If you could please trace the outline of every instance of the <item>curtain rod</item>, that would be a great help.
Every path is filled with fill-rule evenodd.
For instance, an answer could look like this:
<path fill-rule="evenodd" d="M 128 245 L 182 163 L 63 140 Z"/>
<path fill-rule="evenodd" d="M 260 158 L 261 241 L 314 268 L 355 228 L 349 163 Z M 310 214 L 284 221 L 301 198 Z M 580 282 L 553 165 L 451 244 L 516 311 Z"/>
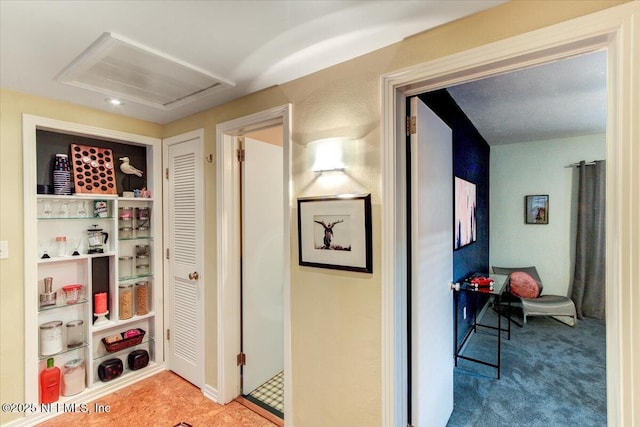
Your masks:
<path fill-rule="evenodd" d="M 565 166 L 565 168 L 578 167 L 581 165 L 580 162 L 575 162 L 577 163 L 568 164 L 570 165 Z M 597 161 L 593 160 L 595 161 L 591 161 L 585 162 L 585 165 L 595 165 Z M 601 159 L 600 161 L 602 161 Z"/>

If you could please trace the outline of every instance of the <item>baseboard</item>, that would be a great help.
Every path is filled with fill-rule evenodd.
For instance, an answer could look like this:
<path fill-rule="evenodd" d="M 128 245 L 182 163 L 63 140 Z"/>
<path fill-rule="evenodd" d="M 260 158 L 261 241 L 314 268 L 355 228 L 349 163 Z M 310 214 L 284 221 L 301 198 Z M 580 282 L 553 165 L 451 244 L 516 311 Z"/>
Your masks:
<path fill-rule="evenodd" d="M 239 396 L 234 400 L 242 405 L 271 422 L 275 424 L 280 427 L 284 427 L 284 420 L 278 417 L 265 409 L 241 396 Z"/>
<path fill-rule="evenodd" d="M 205 385 L 201 390 L 204 396 L 210 400 L 216 403 L 220 403 L 218 402 L 217 393 L 218 395 L 217 389 L 209 385 Z"/>

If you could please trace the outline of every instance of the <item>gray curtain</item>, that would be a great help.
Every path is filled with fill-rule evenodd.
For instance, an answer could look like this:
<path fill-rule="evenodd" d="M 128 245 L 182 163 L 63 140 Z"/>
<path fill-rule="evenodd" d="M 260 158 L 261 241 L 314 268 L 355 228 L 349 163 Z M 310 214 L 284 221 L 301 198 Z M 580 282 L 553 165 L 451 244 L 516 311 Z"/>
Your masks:
<path fill-rule="evenodd" d="M 605 186 L 605 161 L 598 161 L 587 165 L 583 160 L 578 167 L 579 177 L 578 211 L 575 267 L 571 298 L 575 302 L 578 318 L 588 317 L 604 319 L 605 313 Z"/>

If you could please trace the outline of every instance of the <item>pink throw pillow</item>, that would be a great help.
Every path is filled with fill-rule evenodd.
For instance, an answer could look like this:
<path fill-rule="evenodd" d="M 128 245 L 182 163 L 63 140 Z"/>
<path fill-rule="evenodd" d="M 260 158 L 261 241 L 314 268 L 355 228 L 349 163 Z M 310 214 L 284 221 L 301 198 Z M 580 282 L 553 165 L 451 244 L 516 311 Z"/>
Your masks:
<path fill-rule="evenodd" d="M 538 284 L 535 279 L 528 274 L 520 271 L 517 271 L 510 274 L 510 289 L 511 293 L 517 296 L 524 298 L 529 298 L 531 299 L 539 297 L 540 291 Z"/>

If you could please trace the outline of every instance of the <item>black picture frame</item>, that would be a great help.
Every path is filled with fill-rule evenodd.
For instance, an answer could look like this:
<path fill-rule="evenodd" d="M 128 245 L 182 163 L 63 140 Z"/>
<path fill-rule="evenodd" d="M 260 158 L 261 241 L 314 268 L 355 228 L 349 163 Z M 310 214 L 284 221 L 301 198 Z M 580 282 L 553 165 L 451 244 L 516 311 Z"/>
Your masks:
<path fill-rule="evenodd" d="M 525 203 L 524 204 L 525 210 L 524 214 L 525 224 L 549 224 L 549 195 L 526 195 L 524 199 Z"/>
<path fill-rule="evenodd" d="M 298 243 L 299 265 L 312 267 L 370 273 L 373 271 L 372 262 L 371 194 L 359 194 L 357 195 L 342 195 L 298 198 L 297 202 L 298 212 Z"/>

